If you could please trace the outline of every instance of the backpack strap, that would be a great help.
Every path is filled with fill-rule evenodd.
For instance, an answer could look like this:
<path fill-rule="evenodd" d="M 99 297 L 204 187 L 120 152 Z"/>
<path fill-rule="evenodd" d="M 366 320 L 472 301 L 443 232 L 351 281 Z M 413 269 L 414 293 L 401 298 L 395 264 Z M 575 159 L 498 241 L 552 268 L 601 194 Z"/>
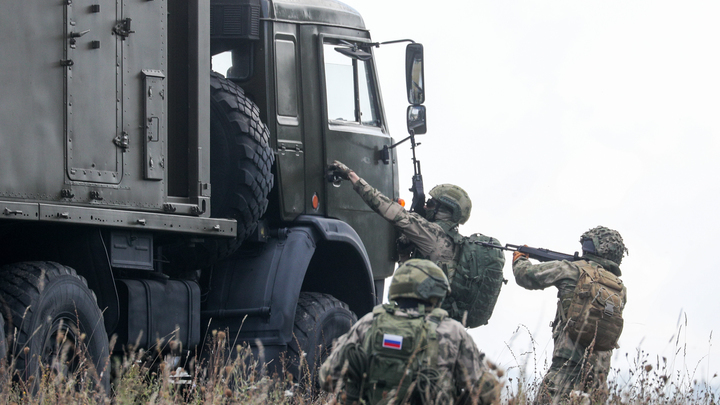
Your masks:
<path fill-rule="evenodd" d="M 378 305 L 373 308 L 373 316 L 374 318 L 381 314 L 387 313 L 394 314 L 395 310 L 395 306 L 391 303 L 387 303 L 387 304 Z"/>
<path fill-rule="evenodd" d="M 425 366 L 435 369 L 437 366 L 437 362 L 439 354 L 439 337 L 437 331 L 438 324 L 449 314 L 446 311 L 440 308 L 434 308 L 426 318 L 425 326 L 427 335 L 427 346 L 425 360 Z"/>
<path fill-rule="evenodd" d="M 434 307 L 430 313 L 430 318 L 432 318 L 437 322 L 435 323 L 440 323 L 442 320 L 448 316 L 448 312 L 442 308 L 436 307 L 435 309 Z"/>
<path fill-rule="evenodd" d="M 364 350 L 369 354 L 370 352 L 372 342 L 371 338 L 375 333 L 377 329 L 376 326 L 376 320 L 381 316 L 385 314 L 393 314 L 394 312 L 393 304 L 389 303 L 375 306 L 372 311 L 373 316 L 373 320 L 369 329 L 366 333 L 361 343 Z"/>
<path fill-rule="evenodd" d="M 562 297 L 558 300 L 558 310 L 557 310 L 560 315 L 560 318 L 563 324 L 564 323 L 568 320 L 567 319 L 566 312 L 563 307 L 563 301 L 566 299 Z M 571 299 L 571 296 L 567 297 Z"/>
<path fill-rule="evenodd" d="M 566 294 L 558 296 L 557 311 L 560 317 L 560 321 L 558 324 L 557 320 L 552 324 L 553 330 L 560 325 L 564 325 L 568 319 L 567 315 L 567 311 L 573 298 L 576 293 L 575 291 L 566 293 Z M 577 282 L 578 283 L 584 273 L 588 273 L 586 266 L 590 265 L 587 261 L 583 260 L 579 260 L 571 262 L 579 268 L 579 274 Z M 575 289 L 577 289 L 577 284 Z"/>
<path fill-rule="evenodd" d="M 440 225 L 443 230 L 452 240 L 453 244 L 453 260 L 435 262 L 443 271 L 446 275 L 450 284 L 452 284 L 456 272 L 456 268 L 459 261 L 462 250 L 462 246 L 466 238 L 459 233 L 456 226 L 450 223 L 443 221 L 438 221 L 437 224 Z"/>

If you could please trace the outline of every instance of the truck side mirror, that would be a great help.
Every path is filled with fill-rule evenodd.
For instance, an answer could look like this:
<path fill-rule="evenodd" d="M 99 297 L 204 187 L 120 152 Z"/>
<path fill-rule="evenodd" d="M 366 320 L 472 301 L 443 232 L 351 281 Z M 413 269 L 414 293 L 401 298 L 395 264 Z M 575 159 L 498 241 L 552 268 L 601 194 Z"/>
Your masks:
<path fill-rule="evenodd" d="M 425 106 L 419 105 L 412 105 L 408 106 L 407 113 L 407 123 L 408 131 L 416 135 L 425 134 L 427 129 L 426 122 L 426 113 Z"/>
<path fill-rule="evenodd" d="M 424 79 L 423 56 L 423 48 L 422 44 L 416 43 L 412 43 L 406 46 L 406 84 L 409 104 L 418 105 L 423 103 L 425 98 L 424 91 Z"/>

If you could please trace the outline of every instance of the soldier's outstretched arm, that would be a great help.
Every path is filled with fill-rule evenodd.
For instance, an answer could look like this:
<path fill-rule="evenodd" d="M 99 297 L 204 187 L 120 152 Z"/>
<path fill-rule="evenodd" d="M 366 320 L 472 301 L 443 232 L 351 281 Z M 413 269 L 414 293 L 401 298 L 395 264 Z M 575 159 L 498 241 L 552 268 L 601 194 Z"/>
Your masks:
<path fill-rule="evenodd" d="M 334 174 L 339 177 L 350 181 L 353 185 L 353 189 L 360 195 L 363 200 L 369 207 L 389 221 L 394 223 L 399 217 L 403 217 L 409 214 L 401 205 L 393 201 L 378 190 L 373 187 L 360 177 L 351 169 L 341 162 L 336 160 L 330 167 Z"/>
<path fill-rule="evenodd" d="M 429 221 L 417 214 L 408 212 L 399 204 L 388 197 L 361 178 L 356 173 L 341 162 L 335 161 L 330 168 L 340 177 L 351 181 L 354 189 L 368 206 L 373 210 L 402 231 L 410 241 L 414 243 L 421 251 L 430 251 L 437 243 L 440 234 L 444 234 L 431 226 Z"/>
<path fill-rule="evenodd" d="M 577 279 L 577 274 L 579 271 L 576 266 L 567 261 L 552 261 L 535 264 L 532 264 L 526 257 L 518 256 L 513 262 L 513 272 L 517 284 L 524 288 L 533 290 L 542 289 L 556 285 L 560 280 L 567 279 Z"/>
<path fill-rule="evenodd" d="M 445 232 L 439 227 L 416 213 L 410 213 L 397 203 L 393 201 L 376 189 L 371 186 L 363 179 L 359 179 L 353 187 L 369 207 L 379 214 L 397 228 L 422 252 L 430 252 L 434 250 L 438 244 L 439 239 L 445 236 Z"/>

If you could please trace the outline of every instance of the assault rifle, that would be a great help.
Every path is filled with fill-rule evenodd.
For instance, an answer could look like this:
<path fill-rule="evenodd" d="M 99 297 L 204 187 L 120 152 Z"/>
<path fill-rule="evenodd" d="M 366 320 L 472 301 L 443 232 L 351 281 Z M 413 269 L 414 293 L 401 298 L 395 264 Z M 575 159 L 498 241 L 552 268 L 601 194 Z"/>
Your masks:
<path fill-rule="evenodd" d="M 388 164 L 390 156 L 389 150 L 394 148 L 408 140 L 412 141 L 411 142 L 412 157 L 414 172 L 412 179 L 412 185 L 409 191 L 413 192 L 413 197 L 410 209 L 410 212 L 416 212 L 422 216 L 426 215 L 424 209 L 426 197 L 425 197 L 423 181 L 421 171 L 420 161 L 416 157 L 416 147 L 422 144 L 415 141 L 415 131 L 412 129 L 409 130 L 409 136 L 390 146 L 384 146 L 382 153 L 382 159 Z"/>
<path fill-rule="evenodd" d="M 560 260 L 576 261 L 581 259 L 580 253 L 576 252 L 572 255 L 571 255 L 542 248 L 536 248 L 511 244 L 507 244 L 504 246 L 497 245 L 486 242 L 475 241 L 474 243 L 497 249 L 511 251 L 517 251 L 523 253 L 528 254 L 530 258 L 543 262 L 549 261 Z"/>
<path fill-rule="evenodd" d="M 418 143 L 415 142 L 414 131 L 410 129 L 410 135 L 412 154 L 412 158 L 414 169 L 414 174 L 412 178 L 412 186 L 409 191 L 413 192 L 413 197 L 410 212 L 416 212 L 421 215 L 424 216 L 425 197 L 424 188 L 420 165 L 420 161 L 416 159 L 416 154 L 415 150 Z"/>

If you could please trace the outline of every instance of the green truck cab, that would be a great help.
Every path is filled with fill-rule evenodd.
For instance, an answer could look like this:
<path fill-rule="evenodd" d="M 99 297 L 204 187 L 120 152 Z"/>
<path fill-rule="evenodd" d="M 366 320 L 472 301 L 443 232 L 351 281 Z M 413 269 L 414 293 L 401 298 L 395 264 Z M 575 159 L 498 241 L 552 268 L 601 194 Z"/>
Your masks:
<path fill-rule="evenodd" d="M 181 341 L 184 355 L 200 348 L 207 332 L 226 329 L 241 342 L 262 343 L 267 361 L 287 351 L 291 358 L 305 351 L 310 362 L 321 360 L 317 345 L 326 346 L 381 300 L 384 279 L 393 273 L 395 230 L 366 206 L 350 187 L 336 187 L 327 166 L 336 158 L 357 169 L 371 184 L 390 197 L 398 198 L 398 168 L 384 112 L 372 50 L 375 45 L 359 13 L 335 0 L 64 0 L 52 4 L 38 0 L 0 4 L 0 75 L 4 85 L 0 89 L 0 295 L 5 300 L 4 329 L 20 337 L 8 351 L 32 372 L 59 332 L 73 336 L 67 325 L 79 322 L 68 315 L 71 304 L 83 319 L 77 332 L 91 335 L 90 354 L 100 367 L 108 354 L 108 336 L 117 335 L 116 351 L 130 344 L 146 348 L 171 340 Z M 409 58 L 418 62 L 407 69 L 409 99 L 416 114 L 422 108 L 421 45 L 408 46 Z"/>

